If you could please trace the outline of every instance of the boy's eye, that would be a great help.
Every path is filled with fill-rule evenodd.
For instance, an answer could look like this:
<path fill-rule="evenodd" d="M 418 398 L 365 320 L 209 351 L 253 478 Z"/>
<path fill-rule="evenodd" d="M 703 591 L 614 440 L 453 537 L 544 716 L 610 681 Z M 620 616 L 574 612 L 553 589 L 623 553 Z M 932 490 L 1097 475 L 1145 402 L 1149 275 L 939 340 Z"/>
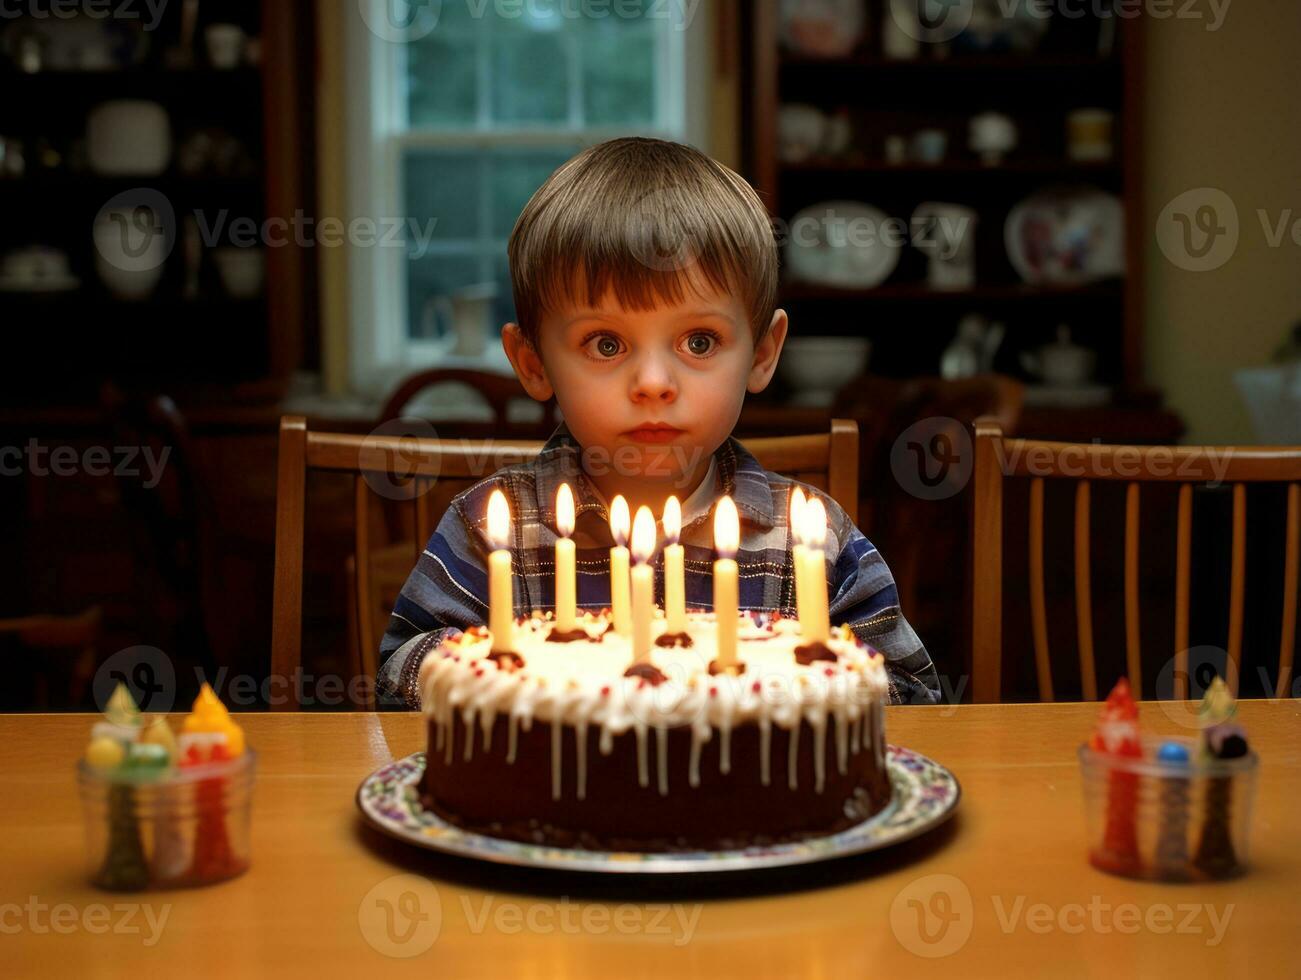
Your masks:
<path fill-rule="evenodd" d="M 697 356 L 706 356 L 712 353 L 718 342 L 718 336 L 708 331 L 703 331 L 690 334 L 685 343 L 685 347 L 688 353 Z"/>
<path fill-rule="evenodd" d="M 621 352 L 622 346 L 618 338 L 608 334 L 600 334 L 589 337 L 584 346 L 600 358 L 612 358 Z"/>

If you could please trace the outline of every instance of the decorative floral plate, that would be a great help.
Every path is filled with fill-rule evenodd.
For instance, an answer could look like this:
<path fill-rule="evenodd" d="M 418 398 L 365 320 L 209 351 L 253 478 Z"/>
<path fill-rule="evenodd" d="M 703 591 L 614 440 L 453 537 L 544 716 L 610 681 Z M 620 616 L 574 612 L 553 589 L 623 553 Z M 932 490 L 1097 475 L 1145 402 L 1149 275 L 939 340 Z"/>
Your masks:
<path fill-rule="evenodd" d="M 728 872 L 815 862 L 876 850 L 911 839 L 943 823 L 955 811 L 961 792 L 956 778 L 939 763 L 905 748 L 889 745 L 887 763 L 893 788 L 892 800 L 883 810 L 856 826 L 833 835 L 795 842 L 723 851 L 629 852 L 583 850 L 508 840 L 460 829 L 419 805 L 417 785 L 425 766 L 425 752 L 418 752 L 382 767 L 364 780 L 357 793 L 357 803 L 367 821 L 379 831 L 419 847 L 499 863 L 562 870 L 625 873 L 677 873 Z"/>

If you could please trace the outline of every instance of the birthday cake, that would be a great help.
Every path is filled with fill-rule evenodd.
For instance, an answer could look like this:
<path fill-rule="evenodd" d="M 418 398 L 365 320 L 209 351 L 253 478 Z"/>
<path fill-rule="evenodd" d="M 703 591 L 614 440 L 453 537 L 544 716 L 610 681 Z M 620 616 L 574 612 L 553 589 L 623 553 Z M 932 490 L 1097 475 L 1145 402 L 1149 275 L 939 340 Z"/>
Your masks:
<path fill-rule="evenodd" d="M 419 789 L 422 806 L 458 826 L 498 837 L 563 847 L 643 851 L 732 849 L 826 835 L 851 827 L 884 808 L 891 796 L 882 723 L 888 683 L 881 656 L 843 627 L 831 629 L 826 642 L 807 642 L 795 620 L 775 613 L 741 613 L 734 664 L 719 668 L 715 614 L 689 611 L 684 632 L 669 633 L 662 609 L 652 616 L 650 657 L 636 660 L 630 638 L 612 627 L 608 611 L 579 613 L 574 631 L 558 632 L 550 613 L 518 619 L 509 651 L 496 651 L 486 626 L 448 635 L 423 660 L 418 680 L 428 727 L 427 764 Z"/>

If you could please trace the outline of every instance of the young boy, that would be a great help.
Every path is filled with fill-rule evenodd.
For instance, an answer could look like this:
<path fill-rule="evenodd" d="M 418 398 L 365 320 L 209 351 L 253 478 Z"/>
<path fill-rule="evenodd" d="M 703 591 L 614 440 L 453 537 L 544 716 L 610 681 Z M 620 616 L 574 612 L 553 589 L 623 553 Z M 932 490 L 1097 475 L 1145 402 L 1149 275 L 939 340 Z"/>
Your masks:
<path fill-rule="evenodd" d="M 690 147 L 660 140 L 624 137 L 591 147 L 558 168 L 534 194 L 517 220 L 508 246 L 517 322 L 504 325 L 502 343 L 520 381 L 534 399 L 555 397 L 564 420 L 532 463 L 503 468 L 454 499 L 401 592 L 381 647 L 379 690 L 385 699 L 420 707 L 416 680 L 420 662 L 450 628 L 462 629 L 487 621 L 486 514 L 490 493 L 501 487 L 511 507 L 516 611 L 554 608 L 555 491 L 566 481 L 576 497 L 577 605 L 595 609 L 609 605 L 609 503 L 621 493 L 632 512 L 647 504 L 658 521 L 668 495 L 681 501 L 687 606 L 712 606 L 712 507 L 724 493 L 733 496 L 740 518 L 740 607 L 795 612 L 788 497 L 796 481 L 765 470 L 731 435 L 746 392 L 762 392 L 772 378 L 788 329 L 787 314 L 776 307 L 778 252 L 767 211 L 753 189 L 735 173 Z M 886 656 L 893 702 L 932 703 L 939 698 L 939 681 L 928 654 L 899 608 L 896 587 L 884 560 L 832 499 L 805 486 L 824 500 L 828 513 L 830 614 Z M 662 602 L 662 555 L 657 554 L 657 601 Z"/>

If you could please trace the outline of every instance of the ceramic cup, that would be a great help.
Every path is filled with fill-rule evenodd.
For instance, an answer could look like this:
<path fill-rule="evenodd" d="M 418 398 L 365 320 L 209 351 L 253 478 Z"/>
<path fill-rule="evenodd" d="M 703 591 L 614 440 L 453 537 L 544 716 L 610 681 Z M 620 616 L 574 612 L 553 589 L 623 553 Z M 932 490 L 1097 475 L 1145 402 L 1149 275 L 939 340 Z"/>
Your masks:
<path fill-rule="evenodd" d="M 259 248 L 223 247 L 215 250 L 213 256 L 223 287 L 229 296 L 236 299 L 249 299 L 258 295 L 262 290 L 265 278 L 265 252 Z"/>
<path fill-rule="evenodd" d="M 210 25 L 205 29 L 204 38 L 209 60 L 213 67 L 224 70 L 230 70 L 238 67 L 243 60 L 246 41 L 246 35 L 240 27 L 233 24 L 219 23 Z"/>

